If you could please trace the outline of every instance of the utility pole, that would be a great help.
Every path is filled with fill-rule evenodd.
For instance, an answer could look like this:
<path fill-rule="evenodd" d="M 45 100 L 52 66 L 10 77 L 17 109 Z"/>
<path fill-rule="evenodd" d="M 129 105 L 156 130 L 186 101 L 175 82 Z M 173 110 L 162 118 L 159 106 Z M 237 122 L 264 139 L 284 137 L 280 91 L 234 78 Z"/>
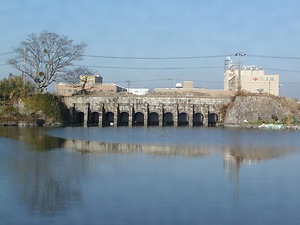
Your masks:
<path fill-rule="evenodd" d="M 128 87 L 127 91 L 129 94 L 130 82 L 130 81 L 127 81 L 127 85 Z"/>
<path fill-rule="evenodd" d="M 234 55 L 239 57 L 239 64 L 238 79 L 238 92 L 242 91 L 241 90 L 241 57 L 246 55 L 246 54 L 242 52 L 238 52 Z"/>
<path fill-rule="evenodd" d="M 171 80 L 173 79 L 169 78 L 168 81 L 169 79 L 169 90 L 171 87 Z"/>

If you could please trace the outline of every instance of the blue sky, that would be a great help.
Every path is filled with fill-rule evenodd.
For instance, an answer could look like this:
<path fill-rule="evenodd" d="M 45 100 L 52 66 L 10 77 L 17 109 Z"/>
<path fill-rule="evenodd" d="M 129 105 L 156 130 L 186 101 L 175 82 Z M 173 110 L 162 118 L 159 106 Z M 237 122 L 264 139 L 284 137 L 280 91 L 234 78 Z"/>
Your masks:
<path fill-rule="evenodd" d="M 0 0 L 0 26 L 1 30 L 0 43 L 0 78 L 6 77 L 9 72 L 18 73 L 8 65 L 2 65 L 13 54 L 2 54 L 9 52 L 30 34 L 34 33 L 39 34 L 42 30 L 46 30 L 67 36 L 75 42 L 85 42 L 88 46 L 85 53 L 89 55 L 97 55 L 143 57 L 168 57 L 229 55 L 241 51 L 249 55 L 277 56 L 300 57 L 300 1 L 294 0 L 254 0 L 250 1 L 234 0 L 229 1 L 221 0 L 117 0 L 54 0 L 50 1 L 40 0 Z M 180 70 L 142 70 L 112 69 L 92 67 L 92 69 L 103 75 L 105 82 L 116 82 L 123 86 L 127 86 L 126 80 L 131 80 L 131 87 L 166 87 L 170 85 L 169 78 L 175 79 L 175 82 L 185 80 L 195 80 L 195 86 L 211 89 L 223 89 L 223 68 L 192 69 Z M 266 74 L 280 74 L 281 95 L 296 97 L 300 97 L 300 72 L 290 72 L 300 70 L 300 59 L 265 58 L 245 56 L 241 62 L 246 65 L 256 65 L 273 70 L 264 69 Z M 86 57 L 77 65 L 127 67 L 190 67 L 223 66 L 225 57 L 182 60 L 134 60 L 91 58 Z"/>

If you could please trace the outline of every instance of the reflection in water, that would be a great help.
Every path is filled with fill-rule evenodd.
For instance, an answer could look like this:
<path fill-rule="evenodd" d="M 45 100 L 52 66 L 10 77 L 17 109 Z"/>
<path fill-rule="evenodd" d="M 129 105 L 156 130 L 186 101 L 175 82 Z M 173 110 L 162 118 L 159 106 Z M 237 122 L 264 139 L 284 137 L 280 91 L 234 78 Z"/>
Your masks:
<path fill-rule="evenodd" d="M 83 153 L 115 153 L 119 154 L 136 153 L 143 153 L 147 154 L 197 157 L 208 156 L 214 154 L 224 155 L 224 165 L 227 175 L 232 176 L 236 176 L 237 191 L 239 191 L 239 172 L 242 164 L 255 164 L 265 160 L 281 157 L 291 153 L 292 149 L 272 146 L 218 145 L 202 145 L 198 146 L 188 145 L 178 146 L 111 143 L 93 141 L 73 140 L 54 137 L 45 134 L 46 128 L 28 128 L 6 127 L 0 127 L 0 136 L 10 138 L 24 142 L 37 151 L 32 151 L 23 155 L 18 153 L 17 157 L 9 158 L 5 161 L 6 166 L 10 168 L 10 177 L 19 176 L 15 179 L 21 180 L 21 199 L 34 211 L 48 215 L 57 211 L 62 211 L 67 210 L 71 201 L 82 201 L 81 184 L 83 177 L 85 177 L 86 170 L 85 166 L 89 164 L 86 160 L 90 157 L 72 157 L 72 153 L 67 157 L 58 151 L 47 151 L 60 148 L 74 150 Z"/>
<path fill-rule="evenodd" d="M 55 138 L 44 134 L 45 129 L 36 128 L 0 127 L 0 136 L 22 141 L 30 145 L 25 149 L 33 149 L 37 151 L 20 151 L 14 152 L 12 147 L 4 146 L 5 150 L 10 150 L 17 155 L 13 157 L 5 157 L 1 166 L 6 169 L 2 172 L 8 173 L 8 177 L 18 184 L 11 186 L 17 190 L 12 192 L 20 193 L 20 201 L 29 206 L 30 214 L 35 213 L 50 216 L 59 211 L 67 211 L 69 207 L 69 203 L 73 201 L 79 202 L 82 200 L 81 191 L 81 180 L 85 171 L 85 166 L 84 158 L 80 159 L 76 157 L 60 155 L 60 151 L 48 152 L 46 151 L 62 147 L 65 140 L 59 138 Z"/>
<path fill-rule="evenodd" d="M 74 160 L 70 161 L 59 162 L 53 163 L 53 157 L 47 155 L 46 157 L 35 154 L 33 158 L 19 157 L 16 161 L 10 162 L 11 173 L 17 173 L 18 175 L 17 179 L 21 180 L 21 187 L 16 187 L 20 189 L 21 196 L 21 201 L 30 207 L 30 211 L 50 216 L 57 211 L 66 211 L 69 207 L 69 202 L 74 201 L 81 201 L 81 191 L 80 186 L 82 175 L 84 171 L 81 163 Z M 77 170 L 77 174 L 73 172 Z"/>
<path fill-rule="evenodd" d="M 240 184 L 239 178 L 240 176 L 240 169 L 243 164 L 254 165 L 263 161 L 275 158 L 283 157 L 291 153 L 292 149 L 273 146 L 245 146 L 241 145 L 227 146 L 191 146 L 187 145 L 181 146 L 164 146 L 166 145 L 159 146 L 130 144 L 110 143 L 76 140 L 66 140 L 64 143 L 64 148 L 71 149 L 82 152 L 97 153 L 123 153 L 141 152 L 149 154 L 164 155 L 176 155 L 193 157 L 193 156 L 197 157 L 206 156 L 214 154 L 219 154 L 224 155 L 224 165 L 227 176 L 231 178 L 235 176 L 236 178 L 236 188 L 237 194 L 239 194 Z"/>
<path fill-rule="evenodd" d="M 29 144 L 31 148 L 35 150 L 42 151 L 51 150 L 57 148 L 61 148 L 65 140 L 61 138 L 54 137 L 47 135 L 43 134 L 47 129 L 48 128 L 38 127 L 1 127 L 0 125 L 0 136 L 1 136 L 5 137 L 24 142 L 24 143 Z"/>
<path fill-rule="evenodd" d="M 263 161 L 266 160 L 283 157 L 291 153 L 292 149 L 285 149 L 281 147 L 259 146 L 242 146 L 237 145 L 233 146 L 229 146 L 225 147 L 223 152 L 224 156 L 224 165 L 226 174 L 232 179 L 235 177 L 236 187 L 236 191 L 239 195 L 240 187 L 240 169 L 243 164 L 250 165 L 254 165 Z"/>

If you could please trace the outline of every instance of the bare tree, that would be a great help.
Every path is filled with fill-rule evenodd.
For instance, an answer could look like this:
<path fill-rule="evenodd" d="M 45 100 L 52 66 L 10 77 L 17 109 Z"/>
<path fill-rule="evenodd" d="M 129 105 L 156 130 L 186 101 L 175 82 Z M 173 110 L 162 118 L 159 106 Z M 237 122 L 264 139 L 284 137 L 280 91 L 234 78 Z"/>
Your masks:
<path fill-rule="evenodd" d="M 35 84 L 36 90 L 40 92 L 45 92 L 48 86 L 59 78 L 62 74 L 66 72 L 67 67 L 72 65 L 72 62 L 78 60 L 82 60 L 86 45 L 85 43 L 73 44 L 74 41 L 65 36 L 59 36 L 58 34 L 46 31 L 42 31 L 38 37 L 36 34 L 29 35 L 26 41 L 21 42 L 20 46 L 13 50 L 18 54 L 15 58 L 10 59 L 8 63 L 18 70 L 21 71 L 23 76 L 32 79 Z"/>
<path fill-rule="evenodd" d="M 76 88 L 80 88 L 80 91 L 79 89 L 78 94 L 85 94 L 89 91 L 87 90 L 90 89 L 94 86 L 87 86 L 89 79 L 87 75 L 94 75 L 95 73 L 96 72 L 91 70 L 87 67 L 83 66 L 79 66 L 71 70 L 69 70 L 61 77 L 61 81 L 65 82 L 71 85 Z"/>

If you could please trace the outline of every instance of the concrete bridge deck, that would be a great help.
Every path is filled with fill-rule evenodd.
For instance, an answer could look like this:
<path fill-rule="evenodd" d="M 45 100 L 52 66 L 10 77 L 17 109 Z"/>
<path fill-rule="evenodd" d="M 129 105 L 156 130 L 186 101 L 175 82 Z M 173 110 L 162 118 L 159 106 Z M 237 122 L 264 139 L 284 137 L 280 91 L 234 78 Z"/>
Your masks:
<path fill-rule="evenodd" d="M 104 126 L 134 126 L 138 125 L 145 126 L 176 126 L 180 125 L 193 126 L 214 126 L 223 123 L 222 107 L 230 102 L 230 98 L 218 98 L 191 96 L 184 97 L 146 96 L 120 95 L 115 95 L 102 97 L 98 96 L 80 96 L 64 97 L 64 101 L 70 111 L 71 121 L 76 124 Z"/>

